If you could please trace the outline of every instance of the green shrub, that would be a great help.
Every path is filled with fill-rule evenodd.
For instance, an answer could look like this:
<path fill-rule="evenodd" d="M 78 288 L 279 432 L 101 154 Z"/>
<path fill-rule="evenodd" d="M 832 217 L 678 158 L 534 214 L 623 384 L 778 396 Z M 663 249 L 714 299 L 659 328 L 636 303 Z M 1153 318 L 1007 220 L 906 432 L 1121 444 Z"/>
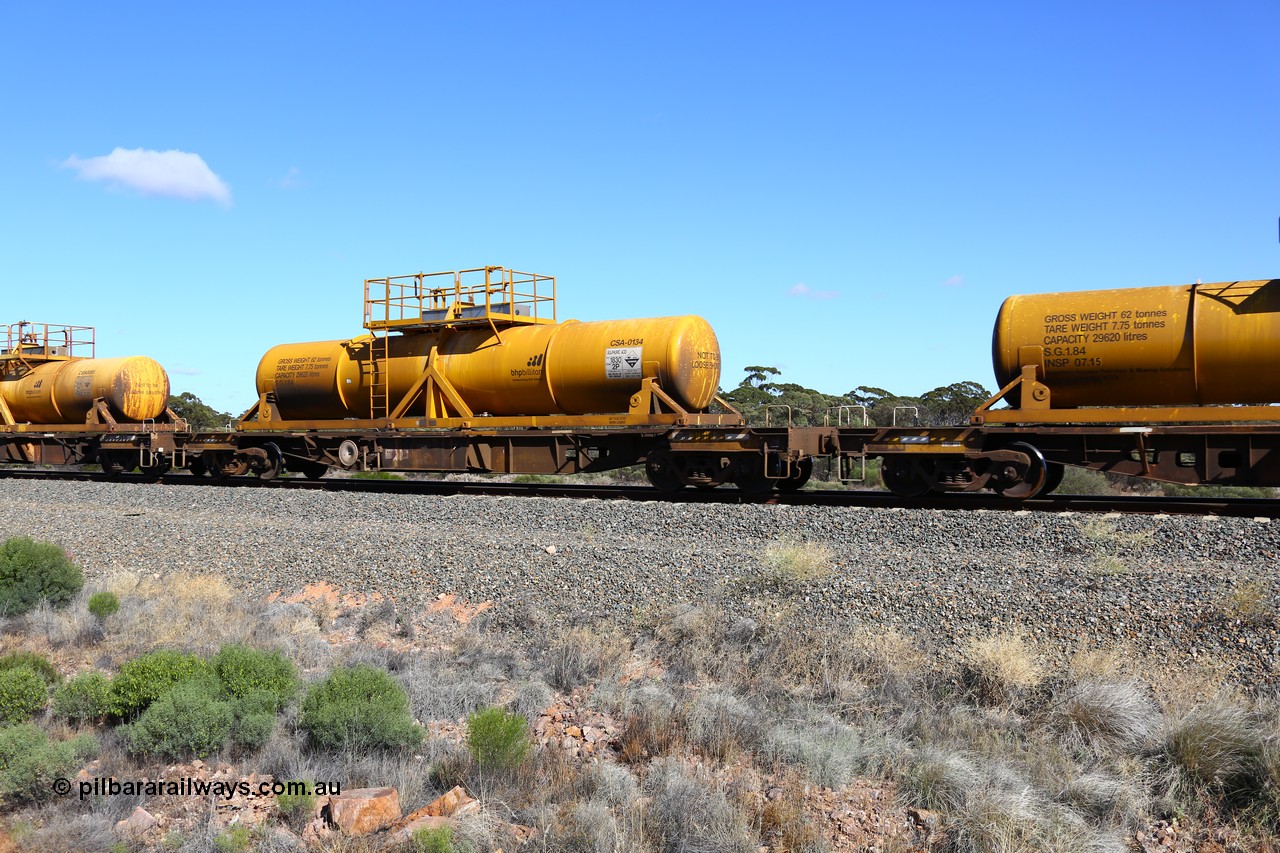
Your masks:
<path fill-rule="evenodd" d="M 107 715 L 110 710 L 110 683 L 106 677 L 97 672 L 87 672 L 76 676 L 60 687 L 54 693 L 52 706 L 55 714 L 72 722 L 81 722 L 95 720 Z"/>
<path fill-rule="evenodd" d="M 0 730 L 0 797 L 22 800 L 38 800 L 46 798 L 52 793 L 52 782 L 59 777 L 71 777 L 76 769 L 97 751 L 97 742 L 88 734 L 65 742 L 50 742 L 46 733 L 34 724 L 25 723 Z"/>
<path fill-rule="evenodd" d="M 424 736 L 421 728 L 414 724 L 408 712 L 408 698 L 402 687 L 385 671 L 366 665 L 335 669 L 327 678 L 310 689 L 303 702 L 300 722 L 315 742 L 325 747 L 354 749 L 393 748 L 419 744 Z"/>
<path fill-rule="evenodd" d="M 206 677 L 183 681 L 172 687 L 151 703 L 136 721 L 119 729 L 130 753 L 183 758 L 191 755 L 202 758 L 221 748 L 231 735 L 235 716 L 232 703 L 222 698 L 216 679 Z"/>
<path fill-rule="evenodd" d="M 296 826 L 307 821 L 315 808 L 316 800 L 313 783 L 309 781 L 302 781 L 306 791 L 297 794 L 283 793 L 276 796 L 277 808 L 286 821 Z"/>
<path fill-rule="evenodd" d="M 415 853 L 454 853 L 453 834 L 452 828 L 446 825 L 438 827 L 422 827 L 414 831 L 411 836 L 412 847 Z"/>
<path fill-rule="evenodd" d="M 245 853 L 249 850 L 251 841 L 251 832 L 248 827 L 237 825 L 229 828 L 214 838 L 214 846 L 222 853 Z"/>
<path fill-rule="evenodd" d="M 108 591 L 102 591 L 91 595 L 88 604 L 88 611 L 99 620 L 103 620 L 119 611 L 120 605 L 119 600 L 115 593 Z"/>
<path fill-rule="evenodd" d="M 26 665 L 14 668 L 0 671 L 0 725 L 10 725 L 28 720 L 33 715 L 43 707 L 48 695 L 48 685 L 36 671 Z"/>
<path fill-rule="evenodd" d="M 0 615 L 17 615 L 27 612 L 44 598 L 56 605 L 65 604 L 77 594 L 83 585 L 83 576 L 79 568 L 72 564 L 62 549 L 54 544 L 35 541 L 27 537 L 12 537 L 0 545 Z"/>
<path fill-rule="evenodd" d="M 259 749 L 266 745 L 270 739 L 276 723 L 276 716 L 274 712 L 263 712 L 259 711 L 236 716 L 232 739 L 236 745 L 246 749 Z"/>
<path fill-rule="evenodd" d="M 197 656 L 172 650 L 159 650 L 141 656 L 125 663 L 111 683 L 110 696 L 111 713 L 118 717 L 127 718 L 143 710 L 169 689 L 182 681 L 207 674 L 209 667 L 207 662 Z"/>
<path fill-rule="evenodd" d="M 528 755 L 530 748 L 527 719 L 522 715 L 510 713 L 499 707 L 491 707 L 471 714 L 467 720 L 466 745 L 473 758 L 482 771 L 513 769 L 521 765 Z"/>
<path fill-rule="evenodd" d="M 61 680 L 61 676 L 51 662 L 42 655 L 32 652 L 15 652 L 0 657 L 0 671 L 22 667 L 28 667 L 36 672 L 44 681 L 50 687 L 57 685 Z"/>
<path fill-rule="evenodd" d="M 229 645 L 223 647 L 211 662 L 228 695 L 241 698 L 254 694 L 269 697 L 271 710 L 276 711 L 287 705 L 296 695 L 299 685 L 296 667 L 278 652 L 263 652 L 239 645 Z"/>

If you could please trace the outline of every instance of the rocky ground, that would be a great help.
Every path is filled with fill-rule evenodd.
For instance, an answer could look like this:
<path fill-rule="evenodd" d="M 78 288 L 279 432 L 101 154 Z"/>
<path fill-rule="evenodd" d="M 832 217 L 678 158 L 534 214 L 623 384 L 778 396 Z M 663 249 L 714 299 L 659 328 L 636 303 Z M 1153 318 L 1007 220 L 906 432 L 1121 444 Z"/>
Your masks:
<path fill-rule="evenodd" d="M 1032 638 L 1038 654 L 1060 664 L 1082 649 L 1117 648 L 1132 654 L 1145 678 L 1156 684 L 1173 672 L 1199 671 L 1248 691 L 1275 694 L 1280 648 L 1276 617 L 1280 523 L 1247 519 L 918 511 L 467 497 L 399 496 L 93 483 L 15 482 L 0 487 L 0 537 L 27 535 L 61 544 L 94 582 L 117 572 L 156 576 L 214 574 L 251 595 L 302 603 L 330 614 L 325 641 L 335 647 L 356 643 L 362 611 L 393 598 L 396 613 L 424 615 L 416 640 L 386 635 L 390 650 L 423 649 L 435 641 L 430 631 L 482 618 L 508 628 L 600 622 L 624 625 L 682 603 L 711 606 L 728 617 L 800 610 L 815 627 L 884 627 L 910 639 L 935 662 L 957 656 L 970 637 L 1010 633 Z M 903 806 L 889 780 L 871 777 L 834 789 L 806 785 L 799 800 L 810 825 L 831 851 L 925 850 L 937 839 L 939 815 Z M 534 722 L 535 737 L 578 762 L 617 761 L 621 724 L 575 692 L 558 697 Z M 114 833 L 156 846 L 192 822 L 185 802 L 157 802 L 122 819 Z M 1203 831 L 1152 819 L 1124 839 L 1130 850 L 1234 851 Z M 718 770 L 742 775 L 735 785 L 758 800 L 758 814 L 777 812 L 788 801 L 778 779 L 761 777 L 747 762 Z M 778 544 L 812 543 L 824 566 L 788 569 L 776 559 Z M 272 806 L 250 800 L 229 802 L 218 823 L 266 821 Z M 168 767 L 167 775 L 238 779 L 255 768 L 221 765 Z M 461 727 L 432 723 L 432 739 L 460 741 Z"/>
<path fill-rule="evenodd" d="M 819 626 L 858 623 L 889 626 L 944 654 L 970 635 L 1008 630 L 1028 632 L 1048 657 L 1062 659 L 1080 647 L 1117 644 L 1170 666 L 1207 667 L 1245 688 L 1275 688 L 1280 660 L 1280 637 L 1273 617 L 1280 573 L 1280 525 L 1263 519 L 1063 515 L 1023 512 L 957 512 L 456 496 L 402 496 L 100 483 L 4 482 L 0 497 L 0 531 L 58 542 L 93 578 L 116 571 L 216 573 L 253 594 L 295 590 L 317 582 L 335 582 L 348 592 L 377 592 L 416 609 L 447 593 L 469 602 L 493 602 L 492 618 L 514 624 L 531 608 L 565 622 L 628 619 L 673 603 L 715 600 L 722 608 L 755 614 L 780 606 L 763 555 L 779 539 L 821 543 L 828 546 L 832 571 L 791 591 Z"/>

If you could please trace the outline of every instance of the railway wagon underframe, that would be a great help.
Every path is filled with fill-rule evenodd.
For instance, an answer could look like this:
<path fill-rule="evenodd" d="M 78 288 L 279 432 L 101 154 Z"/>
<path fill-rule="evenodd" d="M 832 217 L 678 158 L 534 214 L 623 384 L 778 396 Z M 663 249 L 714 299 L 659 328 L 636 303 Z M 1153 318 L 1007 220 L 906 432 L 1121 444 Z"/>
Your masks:
<path fill-rule="evenodd" d="M 182 468 L 188 466 L 187 445 L 191 435 L 186 424 L 178 418 L 166 423 L 107 425 L 12 425 L 0 430 L 0 463 L 23 465 L 61 465 L 100 464 L 106 473 L 120 473 L 137 467 L 147 474 L 160 475 L 175 467 Z"/>
<path fill-rule="evenodd" d="M 255 473 L 267 480 L 286 470 L 299 472 L 311 478 L 323 477 L 329 470 L 452 473 L 535 474 L 577 474 L 611 470 L 641 463 L 647 452 L 663 438 L 663 430 L 610 431 L 531 429 L 515 430 L 361 431 L 260 431 L 239 433 L 206 451 L 210 473 L 217 475 Z"/>
<path fill-rule="evenodd" d="M 1015 499 L 1051 492 L 1060 484 L 1067 465 L 1118 474 L 1187 485 L 1253 486 L 1280 487 L 1280 425 L 1133 425 L 1091 426 L 1049 425 L 884 429 L 869 437 L 862 431 L 841 431 L 842 451 L 881 457 L 885 486 L 899 496 L 919 496 L 930 491 L 949 492 L 989 488 Z"/>
<path fill-rule="evenodd" d="M 643 463 L 650 483 L 667 492 L 688 487 L 711 488 L 730 483 L 749 493 L 799 490 L 811 476 L 814 456 L 833 452 L 837 445 L 836 430 L 750 429 L 739 424 L 725 426 L 711 423 L 685 427 L 658 426 L 604 428 L 470 429 L 368 429 L 244 429 L 227 435 L 198 435 L 192 443 L 194 469 L 215 476 L 254 474 L 269 480 L 288 470 L 313 478 L 323 477 L 329 470 L 452 473 L 527 474 L 575 474 L 607 471 Z M 723 416 L 705 416 L 711 422 Z"/>

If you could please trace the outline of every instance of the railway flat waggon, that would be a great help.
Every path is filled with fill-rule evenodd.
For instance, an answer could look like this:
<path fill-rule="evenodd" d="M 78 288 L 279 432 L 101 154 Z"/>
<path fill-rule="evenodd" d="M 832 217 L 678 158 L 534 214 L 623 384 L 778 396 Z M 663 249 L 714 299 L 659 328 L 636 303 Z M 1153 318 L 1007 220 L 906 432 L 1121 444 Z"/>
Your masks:
<path fill-rule="evenodd" d="M 254 472 L 267 478 L 290 469 L 318 478 L 331 469 L 501 473 L 575 473 L 607 470 L 643 463 L 653 484 L 664 489 L 732 483 L 753 490 L 800 485 L 799 458 L 766 464 L 762 438 L 747 429 L 739 413 L 717 395 L 721 364 L 719 346 L 711 326 L 699 316 L 681 316 L 595 322 L 559 321 L 554 277 L 495 266 L 365 280 L 364 335 L 345 340 L 278 345 L 264 355 L 257 372 L 257 401 L 241 418 L 235 435 L 203 452 L 206 469 L 218 476 Z"/>
<path fill-rule="evenodd" d="M 895 432 L 870 439 L 852 435 L 847 443 L 882 457 L 885 486 L 902 495 L 993 487 L 1011 497 L 1028 497 L 1055 489 L 1069 465 L 1176 483 L 1280 487 L 1280 280 L 1252 280 L 1175 286 L 1014 296 L 1005 301 L 996 320 L 992 341 L 993 366 L 1000 390 L 974 412 L 970 428 Z"/>
<path fill-rule="evenodd" d="M 35 464 L 71 464 L 99 462 L 109 471 L 139 466 L 155 474 L 168 469 L 180 452 L 187 426 L 168 409 L 169 381 L 163 366 L 147 356 L 96 359 L 96 336 L 94 327 L 25 322 L 7 325 L 0 355 L 0 461 Z"/>

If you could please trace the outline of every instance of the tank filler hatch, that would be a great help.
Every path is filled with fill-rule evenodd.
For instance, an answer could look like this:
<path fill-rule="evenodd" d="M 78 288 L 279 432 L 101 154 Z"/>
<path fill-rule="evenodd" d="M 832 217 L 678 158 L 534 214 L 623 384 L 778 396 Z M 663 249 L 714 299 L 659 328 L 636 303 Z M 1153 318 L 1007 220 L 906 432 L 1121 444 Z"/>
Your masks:
<path fill-rule="evenodd" d="M 22 372 L 39 363 L 94 357 L 96 349 L 95 328 L 89 327 L 21 321 L 6 326 L 6 340 L 0 348 L 0 369 L 3 373 Z"/>
<path fill-rule="evenodd" d="M 480 268 L 369 279 L 365 280 L 364 327 L 371 331 L 380 332 L 420 330 L 487 325 L 495 329 L 519 325 L 552 324 L 556 322 L 556 277 L 512 270 L 504 267 L 488 266 Z"/>

